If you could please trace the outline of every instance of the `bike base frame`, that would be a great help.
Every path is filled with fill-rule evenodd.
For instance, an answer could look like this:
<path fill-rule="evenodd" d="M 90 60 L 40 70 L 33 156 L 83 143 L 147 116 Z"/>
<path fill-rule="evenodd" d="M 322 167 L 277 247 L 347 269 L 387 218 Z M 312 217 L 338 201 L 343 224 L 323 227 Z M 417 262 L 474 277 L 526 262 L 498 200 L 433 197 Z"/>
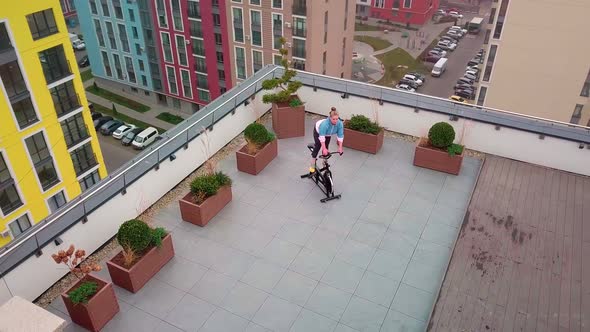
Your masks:
<path fill-rule="evenodd" d="M 325 189 L 318 179 L 319 177 L 318 173 L 317 172 L 305 174 L 300 176 L 302 178 L 311 178 L 312 180 L 318 187 L 326 197 L 321 199 L 320 200 L 321 203 L 324 203 L 328 201 L 341 198 L 341 194 L 336 195 L 332 192 L 333 193 L 327 193 Z"/>

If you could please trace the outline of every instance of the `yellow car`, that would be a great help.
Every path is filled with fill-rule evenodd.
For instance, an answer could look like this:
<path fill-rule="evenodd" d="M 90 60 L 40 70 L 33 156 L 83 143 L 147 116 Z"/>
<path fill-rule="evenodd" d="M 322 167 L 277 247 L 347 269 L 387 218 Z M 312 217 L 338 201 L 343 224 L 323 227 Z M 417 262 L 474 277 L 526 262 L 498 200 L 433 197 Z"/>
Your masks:
<path fill-rule="evenodd" d="M 453 95 L 449 97 L 450 100 L 462 103 L 468 104 L 467 100 L 459 96 Z"/>

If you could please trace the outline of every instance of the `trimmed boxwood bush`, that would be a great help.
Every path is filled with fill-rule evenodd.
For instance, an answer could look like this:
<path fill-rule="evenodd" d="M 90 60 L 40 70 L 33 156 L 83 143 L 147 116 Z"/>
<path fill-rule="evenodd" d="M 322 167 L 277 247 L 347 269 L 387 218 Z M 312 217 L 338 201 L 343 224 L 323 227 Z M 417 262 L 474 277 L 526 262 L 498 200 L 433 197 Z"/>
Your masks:
<path fill-rule="evenodd" d="M 247 126 L 244 132 L 245 139 L 248 143 L 248 149 L 250 153 L 255 152 L 263 147 L 267 144 L 275 139 L 275 135 L 267 130 L 265 126 L 259 123 L 255 122 Z"/>
<path fill-rule="evenodd" d="M 377 135 L 381 131 L 381 127 L 375 122 L 370 120 L 370 119 L 363 115 L 353 115 L 350 120 L 345 122 L 345 127 L 349 129 L 369 134 Z"/>
<path fill-rule="evenodd" d="M 123 223 L 120 227 L 117 234 L 117 239 L 120 245 L 124 248 L 128 248 L 132 250 L 137 253 L 142 251 L 148 248 L 152 242 L 153 238 L 152 233 L 152 229 L 144 222 L 140 220 L 136 219 L 132 219 Z"/>
<path fill-rule="evenodd" d="M 443 149 L 449 147 L 453 142 L 455 138 L 455 132 L 452 126 L 445 122 L 438 122 L 431 127 L 428 134 L 429 141 L 432 146 Z"/>
<path fill-rule="evenodd" d="M 200 176 L 193 180 L 191 184 L 191 191 L 195 198 L 196 202 L 200 204 L 207 198 L 215 195 L 220 188 L 227 185 L 231 185 L 231 179 L 225 174 L 221 172 L 217 172 L 213 174 L 208 174 Z"/>

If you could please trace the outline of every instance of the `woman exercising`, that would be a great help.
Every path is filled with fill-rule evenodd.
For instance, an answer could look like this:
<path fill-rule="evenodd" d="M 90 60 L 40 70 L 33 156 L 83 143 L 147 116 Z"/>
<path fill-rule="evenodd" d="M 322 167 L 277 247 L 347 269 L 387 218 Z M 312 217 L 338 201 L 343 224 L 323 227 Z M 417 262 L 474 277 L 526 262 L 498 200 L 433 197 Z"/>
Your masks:
<path fill-rule="evenodd" d="M 315 172 L 315 167 L 318 153 L 321 147 L 322 155 L 328 155 L 328 149 L 331 138 L 331 136 L 335 134 L 337 135 L 338 151 L 341 155 L 343 152 L 343 145 L 344 133 L 343 123 L 339 118 L 339 114 L 335 107 L 332 107 L 328 118 L 317 121 L 314 127 L 314 132 L 313 134 L 315 146 L 312 152 L 312 157 L 310 169 L 310 173 Z"/>

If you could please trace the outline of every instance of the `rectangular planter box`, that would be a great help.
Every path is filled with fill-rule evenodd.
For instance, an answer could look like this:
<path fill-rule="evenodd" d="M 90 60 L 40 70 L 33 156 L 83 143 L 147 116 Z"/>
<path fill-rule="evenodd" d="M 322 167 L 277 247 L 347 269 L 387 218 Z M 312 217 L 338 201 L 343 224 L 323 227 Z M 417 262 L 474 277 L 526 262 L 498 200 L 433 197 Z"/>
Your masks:
<path fill-rule="evenodd" d="M 79 281 L 67 291 L 61 294 L 63 301 L 73 322 L 93 332 L 101 330 L 119 311 L 119 305 L 111 282 L 105 281 L 95 276 L 89 275 L 86 279 Z M 83 281 L 93 281 L 97 283 L 99 287 L 97 293 L 92 296 L 86 304 L 81 304 L 74 305 L 69 298 L 68 293 L 80 285 Z"/>
<path fill-rule="evenodd" d="M 237 166 L 238 170 L 254 175 L 256 175 L 262 171 L 278 154 L 278 141 L 279 140 L 275 139 L 266 145 L 254 155 L 247 154 L 247 145 L 241 148 L 240 150 L 236 152 Z"/>
<path fill-rule="evenodd" d="M 343 146 L 349 148 L 362 151 L 369 153 L 376 154 L 381 148 L 383 144 L 384 135 L 384 131 L 382 130 L 376 135 L 364 133 L 346 128 L 344 128 L 344 137 Z"/>
<path fill-rule="evenodd" d="M 167 234 L 162 240 L 162 247 L 153 247 L 134 264 L 129 269 L 116 263 L 113 258 L 106 263 L 113 283 L 131 292 L 135 293 L 141 289 L 167 262 L 171 260 L 174 255 L 174 249 L 171 234 Z"/>
<path fill-rule="evenodd" d="M 279 104 L 273 103 L 272 106 L 272 124 L 274 132 L 279 139 L 298 137 L 305 136 L 305 106 L 303 105 L 295 107 L 290 107 L 288 103 Z"/>
<path fill-rule="evenodd" d="M 427 138 L 421 138 L 416 146 L 413 165 L 431 169 L 451 174 L 458 175 L 460 171 L 463 159 L 464 151 L 459 155 L 450 156 L 447 152 L 429 146 Z"/>
<path fill-rule="evenodd" d="M 224 186 L 218 190 L 217 194 L 208 198 L 200 205 L 193 203 L 192 199 L 192 194 L 190 192 L 179 201 L 182 219 L 187 222 L 203 227 L 220 211 L 232 200 L 231 186 Z"/>

